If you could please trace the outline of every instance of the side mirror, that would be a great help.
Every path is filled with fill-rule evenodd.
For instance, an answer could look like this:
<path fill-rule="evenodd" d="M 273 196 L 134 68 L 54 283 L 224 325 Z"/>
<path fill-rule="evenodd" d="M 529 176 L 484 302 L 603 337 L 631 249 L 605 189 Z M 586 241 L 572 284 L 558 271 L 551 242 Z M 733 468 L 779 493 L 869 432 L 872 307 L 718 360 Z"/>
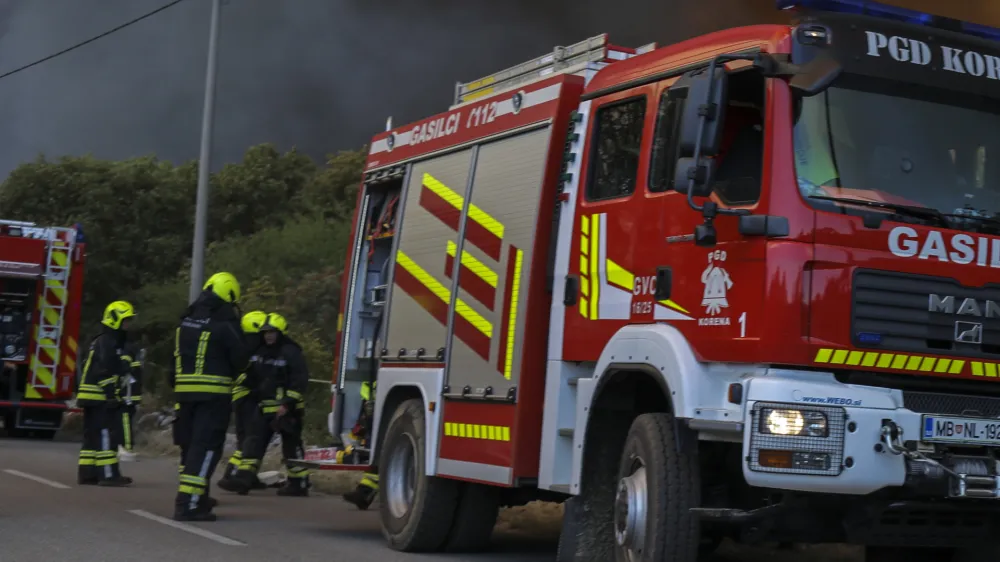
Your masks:
<path fill-rule="evenodd" d="M 694 155 L 697 151 L 702 156 L 714 156 L 718 154 L 724 129 L 725 108 L 728 100 L 728 76 L 724 66 L 720 65 L 711 74 L 708 68 L 700 69 L 687 75 L 677 82 L 676 88 L 688 87 L 687 100 L 682 113 L 679 135 L 681 155 Z"/>
<path fill-rule="evenodd" d="M 790 87 L 802 96 L 809 97 L 822 93 L 839 77 L 844 69 L 836 59 L 828 55 L 821 55 L 804 65 L 793 75 L 790 81 Z"/>
<path fill-rule="evenodd" d="M 714 159 L 700 158 L 700 164 L 696 164 L 695 158 L 685 157 L 677 159 L 673 186 L 675 191 L 683 194 L 687 194 L 690 186 L 692 197 L 708 197 L 712 192 L 712 185 L 714 181 L 715 163 Z M 691 182 L 693 178 L 693 187 Z"/>

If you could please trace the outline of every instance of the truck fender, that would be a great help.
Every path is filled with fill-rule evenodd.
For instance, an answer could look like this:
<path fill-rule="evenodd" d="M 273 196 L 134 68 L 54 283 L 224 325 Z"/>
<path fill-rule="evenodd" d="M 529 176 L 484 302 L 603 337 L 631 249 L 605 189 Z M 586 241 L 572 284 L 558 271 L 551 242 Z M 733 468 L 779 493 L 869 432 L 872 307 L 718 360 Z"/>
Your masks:
<path fill-rule="evenodd" d="M 615 374 L 624 370 L 648 373 L 662 388 L 669 401 L 670 410 L 678 419 L 703 420 L 707 423 L 730 426 L 736 431 L 742 419 L 742 405 L 728 403 L 728 389 L 730 384 L 740 382 L 743 377 L 762 372 L 758 366 L 733 364 L 705 363 L 698 360 L 686 337 L 670 324 L 626 325 L 610 339 L 595 366 L 593 379 L 579 381 L 576 417 L 578 430 L 574 432 L 573 465 L 571 480 L 571 492 L 578 493 L 583 464 L 583 455 L 592 412 L 607 383 Z"/>
<path fill-rule="evenodd" d="M 440 431 L 443 406 L 440 402 L 444 381 L 444 368 L 405 367 L 401 368 L 392 367 L 379 369 L 377 379 L 375 421 L 372 433 L 373 437 L 371 445 L 372 458 L 377 460 L 380 429 L 383 424 L 387 425 L 400 401 L 391 399 L 402 391 L 407 394 L 417 391 L 421 395 L 425 409 L 425 457 L 426 475 L 431 476 L 436 475 Z M 386 411 L 387 404 L 393 411 Z M 433 408 L 429 404 L 436 404 Z"/>

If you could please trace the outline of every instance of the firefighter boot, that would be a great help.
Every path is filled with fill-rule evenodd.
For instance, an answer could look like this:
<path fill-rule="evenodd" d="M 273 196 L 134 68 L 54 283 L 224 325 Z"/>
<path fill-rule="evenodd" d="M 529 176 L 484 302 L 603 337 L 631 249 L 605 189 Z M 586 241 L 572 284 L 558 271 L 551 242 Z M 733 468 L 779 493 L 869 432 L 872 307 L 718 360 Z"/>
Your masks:
<path fill-rule="evenodd" d="M 294 496 L 305 497 L 309 495 L 307 478 L 303 477 L 298 478 L 290 478 L 286 481 L 285 485 L 278 489 L 277 494 L 279 496 Z"/>
<path fill-rule="evenodd" d="M 353 491 L 343 495 L 343 499 L 350 503 L 354 504 L 360 510 L 367 510 L 373 502 L 377 495 L 379 486 L 377 474 L 368 473 L 364 475 L 363 479 Z"/>
<path fill-rule="evenodd" d="M 213 513 L 211 511 L 199 508 L 198 510 L 184 510 L 175 512 L 173 519 L 177 521 L 188 522 L 211 522 L 217 520 L 217 516 Z"/>
<path fill-rule="evenodd" d="M 98 486 L 109 487 L 125 487 L 130 486 L 133 482 L 132 478 L 119 475 L 115 477 L 106 479 L 102 479 L 98 482 Z"/>
<path fill-rule="evenodd" d="M 253 472 L 244 470 L 239 470 L 231 478 L 220 480 L 218 483 L 219 487 L 227 491 L 238 493 L 240 495 L 247 495 L 253 486 L 253 481 L 257 478 Z"/>

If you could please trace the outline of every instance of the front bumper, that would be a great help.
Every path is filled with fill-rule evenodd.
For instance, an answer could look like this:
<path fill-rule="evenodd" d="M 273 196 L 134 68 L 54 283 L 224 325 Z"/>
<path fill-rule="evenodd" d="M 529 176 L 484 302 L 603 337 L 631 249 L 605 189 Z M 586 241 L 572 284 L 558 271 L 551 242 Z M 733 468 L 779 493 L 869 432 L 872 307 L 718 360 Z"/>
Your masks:
<path fill-rule="evenodd" d="M 919 440 L 923 414 L 904 408 L 903 394 L 899 390 L 839 383 L 832 374 L 771 369 L 765 375 L 751 377 L 745 381 L 746 391 L 743 444 L 743 472 L 748 485 L 759 487 L 808 492 L 853 495 L 866 495 L 886 488 L 903 486 L 907 480 L 908 462 L 905 456 L 891 452 L 883 443 L 883 426 L 890 422 L 900 429 L 902 442 Z M 760 434 L 760 409 L 766 406 L 819 411 L 828 417 L 829 437 L 792 438 Z M 771 450 L 783 448 L 816 452 L 830 456 L 829 469 L 808 471 L 766 467 L 759 462 L 761 449 Z"/>

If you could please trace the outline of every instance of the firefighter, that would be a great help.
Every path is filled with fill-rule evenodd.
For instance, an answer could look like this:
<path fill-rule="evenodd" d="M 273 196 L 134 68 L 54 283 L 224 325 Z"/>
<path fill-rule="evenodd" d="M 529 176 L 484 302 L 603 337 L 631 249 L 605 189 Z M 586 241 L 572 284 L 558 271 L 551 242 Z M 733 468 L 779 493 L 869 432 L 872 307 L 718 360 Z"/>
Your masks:
<path fill-rule="evenodd" d="M 122 357 L 126 374 L 121 377 L 120 411 L 120 433 L 118 443 L 118 455 L 120 461 L 128 462 L 135 459 L 133 444 L 133 432 L 136 410 L 142 399 L 142 365 L 139 359 L 139 350 L 137 345 L 128 342 Z"/>
<path fill-rule="evenodd" d="M 103 330 L 91 342 L 83 367 L 77 393 L 77 404 L 83 409 L 84 423 L 84 436 L 79 458 L 78 481 L 79 485 L 95 485 L 120 487 L 132 484 L 132 479 L 120 474 L 117 456 L 115 435 L 120 405 L 118 389 L 119 378 L 127 373 L 127 364 L 122 358 L 127 339 L 126 329 L 135 316 L 134 306 L 125 301 L 115 301 L 106 307 L 102 320 Z"/>
<path fill-rule="evenodd" d="M 365 437 L 370 434 L 374 409 L 374 401 L 371 394 L 377 386 L 377 381 L 372 385 L 363 382 L 361 390 L 362 405 L 358 420 L 347 437 L 351 444 L 347 446 L 345 450 L 352 450 L 356 444 L 367 444 Z M 377 467 L 373 465 L 370 472 L 364 473 L 362 479 L 353 491 L 347 493 L 342 496 L 344 500 L 356 506 L 360 510 L 367 510 L 376 498 L 379 490 L 379 477 Z"/>
<path fill-rule="evenodd" d="M 288 461 L 303 458 L 302 429 L 304 418 L 304 396 L 308 382 L 308 373 L 301 347 L 287 335 L 287 321 L 279 314 L 271 313 L 262 327 L 262 345 L 252 359 L 250 370 L 257 379 L 261 415 L 256 418 L 256 427 L 254 433 L 248 437 L 241 468 L 227 485 L 232 487 L 226 489 L 242 493 L 250 489 L 268 445 L 275 433 L 280 433 L 282 440 L 282 450 L 287 472 L 287 482 L 277 493 L 282 496 L 308 496 L 308 469 L 294 466 Z"/>
<path fill-rule="evenodd" d="M 251 374 L 249 369 L 237 378 L 233 391 L 232 397 L 237 439 L 236 448 L 226 467 L 225 473 L 219 483 L 221 488 L 226 489 L 231 486 L 224 482 L 229 480 L 238 470 L 243 459 L 243 448 L 249 431 L 256 427 L 253 419 L 260 414 L 255 382 L 247 378 Z M 241 325 L 247 344 L 247 349 L 252 352 L 256 351 L 261 345 L 261 339 L 260 330 L 267 319 L 267 313 L 260 311 L 253 311 L 243 316 Z M 265 487 L 254 475 L 253 487 L 258 489 Z"/>
<path fill-rule="evenodd" d="M 181 521 L 214 521 L 216 517 L 212 510 L 214 503 L 209 499 L 209 482 L 220 459 L 230 419 L 232 390 L 236 377 L 246 369 L 248 356 L 236 304 L 240 297 L 240 285 L 232 274 L 220 271 L 208 279 L 200 296 L 186 310 L 176 331 L 175 344 L 175 370 L 170 379 L 179 407 L 175 424 L 175 439 L 181 447 L 183 457 L 178 492 L 176 497 L 174 519 Z"/>

